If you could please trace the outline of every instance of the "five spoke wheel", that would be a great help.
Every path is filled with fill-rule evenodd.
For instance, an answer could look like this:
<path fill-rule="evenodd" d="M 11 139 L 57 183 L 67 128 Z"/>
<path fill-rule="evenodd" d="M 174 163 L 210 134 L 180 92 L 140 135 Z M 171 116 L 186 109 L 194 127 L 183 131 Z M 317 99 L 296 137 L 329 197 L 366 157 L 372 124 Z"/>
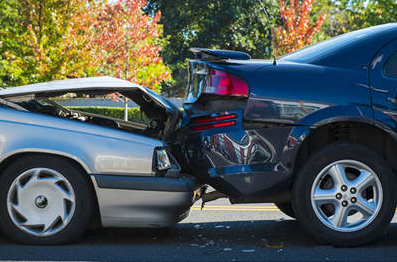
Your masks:
<path fill-rule="evenodd" d="M 322 170 L 316 178 L 312 186 L 312 205 L 315 212 L 319 219 L 326 225 L 335 230 L 348 232 L 357 230 L 364 227 L 374 219 L 379 211 L 383 200 L 382 187 L 379 179 L 373 170 L 366 165 L 358 161 L 352 160 L 340 160 L 330 164 Z"/>
<path fill-rule="evenodd" d="M 386 161 L 374 151 L 364 146 L 350 143 L 335 143 L 326 146 L 312 155 L 302 166 L 294 181 L 291 201 L 297 219 L 310 235 L 314 237 L 319 243 L 340 246 L 355 246 L 367 243 L 381 236 L 390 222 L 394 214 L 396 206 L 396 183 L 392 170 Z"/>

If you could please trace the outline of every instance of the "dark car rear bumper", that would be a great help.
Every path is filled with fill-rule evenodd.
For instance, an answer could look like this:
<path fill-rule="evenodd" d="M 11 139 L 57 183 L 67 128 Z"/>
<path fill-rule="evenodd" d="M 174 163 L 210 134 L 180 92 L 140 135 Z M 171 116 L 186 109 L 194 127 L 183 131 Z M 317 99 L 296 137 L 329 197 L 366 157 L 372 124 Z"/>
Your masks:
<path fill-rule="evenodd" d="M 289 174 L 287 173 L 285 168 L 277 164 L 266 163 L 268 164 L 262 164 L 242 165 L 209 169 L 210 180 L 219 187 L 231 189 L 229 195 L 236 198 L 253 196 L 262 196 L 271 192 L 276 192 L 284 188 L 279 185 L 287 180 L 288 180 Z"/>
<path fill-rule="evenodd" d="M 240 202 L 269 202 L 286 201 L 291 183 L 291 164 L 283 161 L 283 147 L 292 128 L 287 126 L 263 127 L 249 127 L 243 125 L 242 114 L 242 110 L 227 111 L 226 114 L 236 114 L 236 125 L 230 127 L 220 128 L 216 128 L 199 132 L 191 132 L 187 140 L 187 153 L 189 160 L 189 164 L 190 172 L 219 191 L 229 196 L 233 201 Z"/>

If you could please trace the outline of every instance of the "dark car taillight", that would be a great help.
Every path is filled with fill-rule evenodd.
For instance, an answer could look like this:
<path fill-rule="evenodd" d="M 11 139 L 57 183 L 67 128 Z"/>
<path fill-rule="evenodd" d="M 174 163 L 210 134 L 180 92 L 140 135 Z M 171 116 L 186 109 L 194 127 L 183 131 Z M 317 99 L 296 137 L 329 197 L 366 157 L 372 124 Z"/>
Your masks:
<path fill-rule="evenodd" d="M 215 128 L 226 127 L 236 125 L 237 121 L 236 122 L 237 115 L 235 114 L 227 114 L 229 115 L 224 115 L 205 118 L 204 118 L 193 120 L 193 125 L 197 125 L 191 128 L 192 131 L 202 131 Z"/>
<path fill-rule="evenodd" d="M 193 121 L 193 124 L 204 124 L 214 122 L 222 121 L 232 119 L 237 117 L 237 115 L 235 114 L 228 114 L 230 115 L 225 115 L 212 117 L 199 119 Z"/>
<path fill-rule="evenodd" d="M 224 127 L 232 126 L 236 124 L 236 121 L 230 121 L 221 123 L 208 124 L 210 125 L 196 126 L 191 128 L 192 131 L 203 131 L 205 130 L 217 128 Z"/>
<path fill-rule="evenodd" d="M 247 82 L 235 75 L 219 70 L 215 69 L 211 69 L 208 74 L 207 80 L 202 92 L 208 94 L 228 95 L 233 96 L 240 96 L 247 97 L 249 89 Z"/>

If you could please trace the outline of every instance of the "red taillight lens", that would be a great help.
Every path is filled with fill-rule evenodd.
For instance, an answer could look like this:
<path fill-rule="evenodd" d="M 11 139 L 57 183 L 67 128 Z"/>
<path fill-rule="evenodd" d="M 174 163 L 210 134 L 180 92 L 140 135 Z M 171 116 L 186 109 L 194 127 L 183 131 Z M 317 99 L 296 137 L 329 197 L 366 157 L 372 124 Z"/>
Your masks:
<path fill-rule="evenodd" d="M 235 119 L 237 116 L 237 114 L 229 114 L 227 115 L 223 115 L 205 118 L 193 120 L 193 124 L 195 125 L 199 125 L 200 126 L 195 126 L 190 129 L 193 131 L 201 131 L 216 128 L 231 126 L 236 125 L 237 121 Z M 224 121 L 226 122 L 221 122 Z"/>
<path fill-rule="evenodd" d="M 195 124 L 201 124 L 214 122 L 227 120 L 230 119 L 236 118 L 238 116 L 235 114 L 229 114 L 231 115 L 226 115 L 213 117 L 201 119 L 195 120 L 192 122 Z"/>
<path fill-rule="evenodd" d="M 248 97 L 248 85 L 245 81 L 240 78 L 236 76 L 220 70 L 214 69 L 210 69 L 206 83 L 202 93 L 213 94 L 224 95 L 237 96 L 241 96 Z"/>
<path fill-rule="evenodd" d="M 191 130 L 194 131 L 201 131 L 210 129 L 223 127 L 232 126 L 236 124 L 236 121 L 230 121 L 228 122 L 218 123 L 206 125 L 192 127 Z"/>

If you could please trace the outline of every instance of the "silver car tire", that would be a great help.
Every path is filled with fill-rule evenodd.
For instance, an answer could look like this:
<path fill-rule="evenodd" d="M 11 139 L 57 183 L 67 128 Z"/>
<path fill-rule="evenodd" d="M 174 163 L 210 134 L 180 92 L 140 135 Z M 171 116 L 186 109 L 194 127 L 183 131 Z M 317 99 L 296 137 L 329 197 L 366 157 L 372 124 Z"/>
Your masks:
<path fill-rule="evenodd" d="M 47 245 L 67 243 L 78 238 L 86 229 L 92 218 L 93 210 L 93 191 L 87 175 L 74 163 L 61 158 L 45 155 L 33 155 L 17 159 L 7 166 L 0 176 L 0 227 L 7 237 L 22 243 Z"/>
<path fill-rule="evenodd" d="M 337 246 L 356 246 L 368 243 L 379 237 L 384 233 L 394 214 L 396 205 L 396 185 L 395 178 L 387 162 L 376 153 L 368 148 L 357 144 L 338 143 L 327 146 L 310 157 L 304 164 L 295 178 L 292 193 L 292 202 L 297 219 L 308 233 L 318 242 L 324 244 L 331 244 Z"/>

